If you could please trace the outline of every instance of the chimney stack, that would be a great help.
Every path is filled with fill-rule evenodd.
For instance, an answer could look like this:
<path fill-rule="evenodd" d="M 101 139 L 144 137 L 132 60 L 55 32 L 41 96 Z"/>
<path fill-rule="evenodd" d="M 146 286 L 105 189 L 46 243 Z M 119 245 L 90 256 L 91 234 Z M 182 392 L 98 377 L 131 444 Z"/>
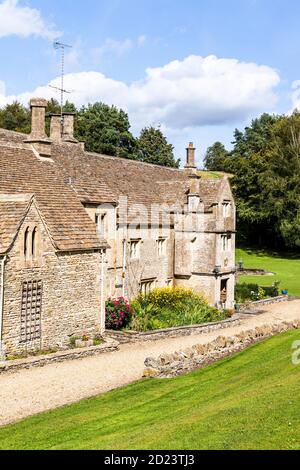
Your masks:
<path fill-rule="evenodd" d="M 32 122 L 31 133 L 24 142 L 27 144 L 31 144 L 39 155 L 40 157 L 47 158 L 51 157 L 51 141 L 48 137 L 46 133 L 45 126 L 45 121 L 47 104 L 47 100 L 40 98 L 33 98 L 30 102 Z"/>
<path fill-rule="evenodd" d="M 68 112 L 64 112 L 66 113 L 63 113 L 64 122 L 63 129 L 63 141 L 65 142 L 74 143 L 78 143 L 78 142 L 74 137 L 74 123 L 75 113 Z"/>
<path fill-rule="evenodd" d="M 191 142 L 186 150 L 187 150 L 187 159 L 185 167 L 185 169 L 189 169 L 196 170 L 197 168 L 195 159 L 195 155 L 196 149 L 193 144 L 192 142 Z"/>
<path fill-rule="evenodd" d="M 60 114 L 52 114 L 51 117 L 50 135 L 51 139 L 55 142 L 78 143 L 78 142 L 74 137 L 74 121 L 75 113 L 63 112 L 63 125 L 62 127 L 61 116 Z"/>
<path fill-rule="evenodd" d="M 61 115 L 59 114 L 51 114 L 50 131 L 50 138 L 55 142 L 60 142 L 61 140 Z"/>
<path fill-rule="evenodd" d="M 42 140 L 47 138 L 45 130 L 45 116 L 47 105 L 47 100 L 40 98 L 33 98 L 30 102 L 31 112 L 32 118 L 32 122 L 30 138 L 33 140 Z"/>

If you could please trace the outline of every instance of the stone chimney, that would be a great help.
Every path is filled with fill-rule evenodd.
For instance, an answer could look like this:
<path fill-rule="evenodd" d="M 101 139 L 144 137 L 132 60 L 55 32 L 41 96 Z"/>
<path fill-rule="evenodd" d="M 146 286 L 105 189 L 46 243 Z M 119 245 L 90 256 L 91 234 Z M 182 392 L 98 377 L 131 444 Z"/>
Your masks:
<path fill-rule="evenodd" d="M 45 130 L 45 116 L 47 105 L 47 100 L 39 98 L 33 98 L 30 102 L 31 112 L 31 116 L 32 122 L 30 138 L 40 140 L 47 138 Z"/>
<path fill-rule="evenodd" d="M 45 126 L 45 120 L 47 104 L 47 100 L 40 98 L 34 98 L 30 100 L 31 114 L 31 118 L 32 122 L 31 127 L 31 133 L 28 137 L 24 142 L 32 145 L 38 154 L 42 157 L 48 158 L 51 157 L 51 141 L 48 137 L 46 133 Z"/>
<path fill-rule="evenodd" d="M 61 140 L 61 115 L 59 114 L 51 114 L 50 131 L 50 137 L 52 141 L 56 142 L 60 142 Z"/>
<path fill-rule="evenodd" d="M 74 123 L 75 113 L 69 113 L 65 112 L 63 115 L 64 119 L 63 130 L 63 141 L 65 142 L 74 143 L 78 143 L 78 142 L 74 137 Z"/>
<path fill-rule="evenodd" d="M 50 136 L 53 141 L 56 142 L 79 143 L 74 137 L 74 121 L 75 113 L 69 113 L 65 112 L 63 115 L 63 127 L 62 125 L 61 118 L 60 114 L 51 114 Z"/>
<path fill-rule="evenodd" d="M 196 170 L 197 168 L 195 159 L 195 155 L 196 149 L 193 144 L 192 142 L 191 142 L 186 150 L 187 150 L 187 159 L 185 167 L 185 169 L 189 169 Z"/>

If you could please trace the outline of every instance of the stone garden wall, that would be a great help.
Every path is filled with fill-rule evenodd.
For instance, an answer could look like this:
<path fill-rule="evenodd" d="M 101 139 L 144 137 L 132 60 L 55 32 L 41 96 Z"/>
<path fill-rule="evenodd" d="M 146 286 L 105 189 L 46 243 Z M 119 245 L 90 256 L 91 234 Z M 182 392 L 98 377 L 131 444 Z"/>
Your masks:
<path fill-rule="evenodd" d="M 143 332 L 128 331 L 130 332 L 106 330 L 105 337 L 118 341 L 121 344 L 143 342 L 155 341 L 167 338 L 173 338 L 185 336 L 196 335 L 203 333 L 208 333 L 219 329 L 223 329 L 235 326 L 240 324 L 240 319 L 238 315 L 236 315 L 231 318 L 219 322 L 207 323 L 199 325 L 177 327 L 165 329 Z"/>
<path fill-rule="evenodd" d="M 292 329 L 300 329 L 300 320 L 292 322 L 286 322 L 270 325 L 266 325 L 242 332 L 234 336 L 227 337 L 225 336 L 220 336 L 210 343 L 204 344 L 198 344 L 192 347 L 182 351 L 178 351 L 173 354 L 167 355 L 162 355 L 156 359 L 154 358 L 146 358 L 145 365 L 144 377 L 149 378 L 154 377 L 169 378 L 185 374 L 196 369 L 199 369 L 216 362 L 233 354 L 245 349 L 253 344 Z"/>
<path fill-rule="evenodd" d="M 242 311 L 254 309 L 268 305 L 272 305 L 270 304 L 285 302 L 289 300 L 289 296 L 287 295 L 282 295 L 276 297 L 264 299 L 258 301 L 252 302 L 248 302 L 241 306 L 240 312 L 241 311 Z"/>
<path fill-rule="evenodd" d="M 96 346 L 78 349 L 73 349 L 65 351 L 61 351 L 43 356 L 30 357 L 26 359 L 22 359 L 9 361 L 0 362 L 0 374 L 6 373 L 13 372 L 24 369 L 28 369 L 45 366 L 49 364 L 56 363 L 64 362 L 68 360 L 72 360 L 81 359 L 88 357 L 96 356 L 101 354 L 113 352 L 119 349 L 117 342 L 113 341 L 108 341 L 98 346 Z"/>

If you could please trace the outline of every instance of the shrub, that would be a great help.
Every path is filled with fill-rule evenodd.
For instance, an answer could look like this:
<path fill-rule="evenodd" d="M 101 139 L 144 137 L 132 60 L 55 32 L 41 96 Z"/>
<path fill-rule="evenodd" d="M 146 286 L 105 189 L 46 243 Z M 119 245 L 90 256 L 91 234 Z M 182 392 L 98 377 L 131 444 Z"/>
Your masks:
<path fill-rule="evenodd" d="M 132 309 L 128 301 L 122 297 L 116 299 L 109 299 L 106 303 L 106 328 L 108 329 L 117 330 L 125 327 L 130 323 L 132 315 Z"/>
<path fill-rule="evenodd" d="M 255 284 L 248 284 L 244 283 L 242 284 L 238 284 L 236 285 L 235 294 L 235 298 L 237 303 L 243 303 L 250 300 L 255 301 L 253 300 L 258 300 L 259 294 L 259 285 Z"/>
<path fill-rule="evenodd" d="M 279 287 L 281 283 L 280 281 L 276 281 L 271 287 L 264 287 L 265 296 L 268 297 L 277 297 L 279 294 Z"/>
<path fill-rule="evenodd" d="M 261 300 L 265 298 L 271 297 L 275 297 L 279 295 L 279 289 L 280 281 L 276 281 L 271 287 L 261 287 L 256 284 L 247 284 L 245 283 L 236 285 L 235 294 L 235 298 L 237 303 L 243 303 L 247 301 L 256 301 Z"/>
<path fill-rule="evenodd" d="M 228 316 L 226 312 L 219 311 L 217 308 L 210 307 L 207 301 L 203 296 L 195 294 L 192 290 L 181 288 L 159 288 L 154 290 L 146 296 L 141 295 L 131 303 L 135 313 L 129 326 L 136 331 L 143 331 L 159 329 L 180 326 L 198 324 L 215 321 L 223 320 Z"/>

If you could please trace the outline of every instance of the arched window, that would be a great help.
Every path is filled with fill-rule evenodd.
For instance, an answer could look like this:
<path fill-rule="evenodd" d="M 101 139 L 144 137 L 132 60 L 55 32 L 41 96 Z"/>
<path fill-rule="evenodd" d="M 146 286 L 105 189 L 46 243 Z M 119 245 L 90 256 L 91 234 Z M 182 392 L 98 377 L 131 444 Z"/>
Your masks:
<path fill-rule="evenodd" d="M 29 250 L 28 251 L 29 234 L 29 227 L 27 227 L 24 234 L 24 247 L 23 245 L 24 258 L 27 259 Z"/>
<path fill-rule="evenodd" d="M 31 245 L 31 253 L 32 259 L 35 259 L 36 257 L 36 252 L 37 234 L 37 227 L 35 227 L 32 232 Z"/>

